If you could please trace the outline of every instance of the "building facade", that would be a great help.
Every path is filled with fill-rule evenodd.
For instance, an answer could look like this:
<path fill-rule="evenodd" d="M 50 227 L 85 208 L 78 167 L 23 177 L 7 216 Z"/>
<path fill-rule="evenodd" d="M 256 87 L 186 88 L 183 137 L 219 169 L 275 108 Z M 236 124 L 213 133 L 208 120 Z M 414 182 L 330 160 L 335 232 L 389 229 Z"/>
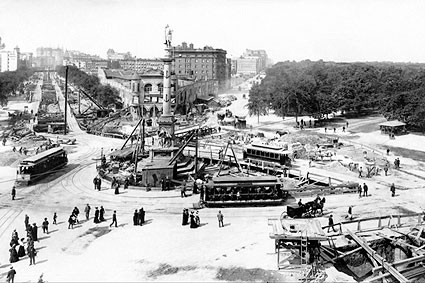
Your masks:
<path fill-rule="evenodd" d="M 112 49 L 108 49 L 107 54 L 107 59 L 110 60 L 116 61 L 121 60 L 127 60 L 132 58 L 132 56 L 130 52 L 124 53 L 120 53 L 116 52 Z"/>
<path fill-rule="evenodd" d="M 12 51 L 6 51 L 4 50 L 0 51 L 0 72 L 12 71 L 16 71 L 18 69 L 19 55 L 19 48 L 17 47 Z"/>
<path fill-rule="evenodd" d="M 33 60 L 35 67 L 44 68 L 48 68 L 53 69 L 57 67 L 55 66 L 59 66 L 63 65 L 64 57 L 64 51 L 60 48 L 50 48 L 40 47 L 36 49 L 36 56 Z"/>
<path fill-rule="evenodd" d="M 119 60 L 120 69 L 121 68 L 125 70 L 130 70 L 135 71 L 139 73 L 141 73 L 147 70 L 154 69 L 162 70 L 164 62 L 160 59 L 139 59 L 135 58 L 137 59 Z"/>
<path fill-rule="evenodd" d="M 243 75 L 254 75 L 260 72 L 260 63 L 258 57 L 241 57 L 237 59 L 237 73 Z"/>
<path fill-rule="evenodd" d="M 184 41 L 182 45 L 176 46 L 173 51 L 174 59 L 174 67 L 175 75 L 179 78 L 189 77 L 194 79 L 195 81 L 204 80 L 217 80 L 220 92 L 229 88 L 230 82 L 230 73 L 229 69 L 231 64 L 226 58 L 227 51 L 221 49 L 217 49 L 207 46 L 203 48 L 195 49 L 192 43 L 188 45 Z"/>

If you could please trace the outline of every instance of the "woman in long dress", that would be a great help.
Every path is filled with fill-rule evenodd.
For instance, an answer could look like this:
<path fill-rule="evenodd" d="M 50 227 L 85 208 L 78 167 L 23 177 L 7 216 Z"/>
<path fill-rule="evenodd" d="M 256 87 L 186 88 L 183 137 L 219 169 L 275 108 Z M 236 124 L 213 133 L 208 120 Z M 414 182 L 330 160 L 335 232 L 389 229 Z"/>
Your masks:
<path fill-rule="evenodd" d="M 24 242 L 23 244 L 24 239 L 23 237 L 20 241 L 18 251 L 18 257 L 22 257 L 26 255 L 25 251 Z"/>
<path fill-rule="evenodd" d="M 193 215 L 193 210 L 190 215 L 190 228 L 197 228 L 194 213 Z"/>
<path fill-rule="evenodd" d="M 189 224 L 189 213 L 187 209 L 185 209 L 183 210 L 182 225 L 184 226 Z"/>
<path fill-rule="evenodd" d="M 18 254 L 16 250 L 15 246 L 14 246 L 9 249 L 10 255 L 10 260 L 9 258 L 10 263 L 13 263 L 18 261 L 19 259 Z"/>

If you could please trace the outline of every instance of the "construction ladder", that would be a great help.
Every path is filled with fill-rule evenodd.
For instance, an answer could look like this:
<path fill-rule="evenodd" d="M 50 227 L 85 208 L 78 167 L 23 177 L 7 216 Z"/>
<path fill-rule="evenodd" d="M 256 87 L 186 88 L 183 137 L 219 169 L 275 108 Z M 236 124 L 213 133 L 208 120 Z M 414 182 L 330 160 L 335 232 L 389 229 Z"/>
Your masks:
<path fill-rule="evenodd" d="M 308 263 L 308 241 L 307 232 L 308 231 L 305 230 L 301 231 L 301 233 L 300 250 L 301 264 L 303 265 L 307 265 Z"/>

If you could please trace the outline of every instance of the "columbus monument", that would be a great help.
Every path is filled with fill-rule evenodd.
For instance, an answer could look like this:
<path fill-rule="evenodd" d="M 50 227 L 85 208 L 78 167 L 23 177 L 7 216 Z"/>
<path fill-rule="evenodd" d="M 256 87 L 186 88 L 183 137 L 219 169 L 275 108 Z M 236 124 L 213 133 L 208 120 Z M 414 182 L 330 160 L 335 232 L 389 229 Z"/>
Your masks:
<path fill-rule="evenodd" d="M 163 72 L 163 110 L 162 115 L 158 118 L 159 132 L 159 136 L 166 139 L 171 141 L 172 144 L 174 140 L 174 130 L 175 126 L 174 122 L 174 116 L 171 112 L 171 64 L 173 59 L 172 56 L 172 31 L 167 24 L 164 31 L 165 39 L 165 55 L 162 59 L 164 63 Z M 170 143 L 169 146 L 173 146 Z"/>

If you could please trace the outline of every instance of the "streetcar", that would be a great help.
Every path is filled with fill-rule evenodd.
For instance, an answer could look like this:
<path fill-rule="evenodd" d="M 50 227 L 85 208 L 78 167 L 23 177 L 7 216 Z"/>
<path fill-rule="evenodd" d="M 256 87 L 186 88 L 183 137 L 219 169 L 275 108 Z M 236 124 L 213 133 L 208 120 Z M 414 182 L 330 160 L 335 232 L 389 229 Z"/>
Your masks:
<path fill-rule="evenodd" d="M 209 182 L 206 185 L 205 193 L 203 201 L 206 206 L 211 207 L 215 206 L 250 205 L 278 205 L 282 203 L 288 195 L 286 191 L 282 189 L 281 184 L 278 178 L 273 176 L 253 176 L 249 177 L 227 176 L 218 176 L 220 177 L 215 177 Z"/>
<path fill-rule="evenodd" d="M 287 146 L 280 145 L 276 144 L 277 145 L 267 144 L 254 143 L 244 147 L 243 152 L 243 159 L 255 164 L 257 160 L 258 162 L 266 161 L 272 163 L 279 166 L 286 166 L 291 167 L 291 157 L 292 151 L 288 150 Z"/>
<path fill-rule="evenodd" d="M 27 185 L 34 181 L 42 178 L 67 164 L 68 160 L 67 156 L 67 152 L 61 147 L 56 147 L 47 150 L 36 155 L 27 158 L 20 162 L 19 166 L 18 166 L 16 182 Z"/>

